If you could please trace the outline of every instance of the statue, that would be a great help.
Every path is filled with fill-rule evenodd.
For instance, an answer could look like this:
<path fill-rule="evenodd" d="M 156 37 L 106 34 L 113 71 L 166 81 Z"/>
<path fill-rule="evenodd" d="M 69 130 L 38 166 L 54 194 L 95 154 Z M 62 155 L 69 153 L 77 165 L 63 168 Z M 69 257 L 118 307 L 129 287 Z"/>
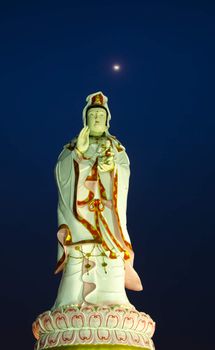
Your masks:
<path fill-rule="evenodd" d="M 36 339 L 40 339 L 41 322 L 52 324 L 54 337 L 41 331 L 42 337 L 37 344 L 38 350 L 44 347 L 84 344 L 89 343 L 94 344 L 107 342 L 115 345 L 123 344 L 153 349 L 153 343 L 151 337 L 154 331 L 154 323 L 149 316 L 143 313 L 139 313 L 129 301 L 126 294 L 125 288 L 137 291 L 143 290 L 139 276 L 133 267 L 134 255 L 126 223 L 126 212 L 130 170 L 129 165 L 129 160 L 124 147 L 109 131 L 111 115 L 107 103 L 108 99 L 100 91 L 90 95 L 86 98 L 87 103 L 83 110 L 83 122 L 84 126 L 77 137 L 65 145 L 59 156 L 55 169 L 55 174 L 58 191 L 58 259 L 55 273 L 63 272 L 56 300 L 51 310 L 47 313 L 42 314 L 33 325 L 33 329 Z M 114 335 L 112 320 L 107 329 L 109 333 L 108 338 L 104 334 L 104 328 L 100 325 L 107 327 L 110 317 L 118 319 L 118 326 L 124 332 L 125 319 L 132 320 L 134 330 L 129 339 L 120 340 Z M 139 323 L 143 322 L 142 317 L 148 330 L 142 339 L 135 342 L 136 330 Z M 62 328 L 57 324 L 65 317 L 66 335 L 56 336 L 56 327 L 62 334 Z M 82 326 L 68 326 L 68 317 L 72 320 L 82 318 Z M 90 320 L 100 318 L 101 322 L 96 327 L 98 331 L 95 336 L 95 324 L 91 327 Z M 84 332 L 81 337 L 80 328 Z M 86 331 L 91 330 L 90 336 Z M 58 336 L 62 341 L 56 340 Z M 67 341 L 63 342 L 66 336 Z"/>
<path fill-rule="evenodd" d="M 142 290 L 142 286 L 139 278 L 132 266 L 134 255 L 127 230 L 126 223 L 126 206 L 129 181 L 129 160 L 125 150 L 118 140 L 109 133 L 110 112 L 107 103 L 107 99 L 102 93 L 98 92 L 87 97 L 87 104 L 83 111 L 83 120 L 84 126 L 77 138 L 65 146 L 58 159 L 55 171 L 59 195 L 58 212 L 59 229 L 58 233 L 59 245 L 57 272 L 64 268 L 63 276 L 54 308 L 61 305 L 89 303 L 96 304 L 129 304 L 125 291 L 125 287 L 134 290 Z"/>

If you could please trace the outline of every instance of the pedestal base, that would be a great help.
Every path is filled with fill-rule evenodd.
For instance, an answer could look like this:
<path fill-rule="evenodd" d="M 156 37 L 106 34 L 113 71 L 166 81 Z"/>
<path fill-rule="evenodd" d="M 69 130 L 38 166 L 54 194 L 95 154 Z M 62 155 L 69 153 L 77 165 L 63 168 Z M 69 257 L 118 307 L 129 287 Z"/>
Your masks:
<path fill-rule="evenodd" d="M 37 341 L 35 345 L 35 350 L 49 349 L 52 350 L 77 350 L 81 349 L 88 350 L 98 350 L 103 349 L 112 350 L 123 349 L 128 350 L 133 349 L 150 350 L 154 350 L 154 346 L 151 338 L 154 332 L 155 324 L 148 314 L 143 312 L 139 312 L 134 308 L 127 308 L 119 305 L 109 306 L 98 306 L 94 305 L 84 306 L 76 306 L 72 305 L 58 308 L 52 311 L 45 312 L 39 316 L 33 324 L 33 332 Z"/>
<path fill-rule="evenodd" d="M 61 347 L 63 346 L 51 348 L 53 349 L 51 350 L 148 350 L 148 348 L 139 347 L 135 346 L 136 347 L 132 346 L 132 347 L 128 345 L 109 345 L 105 344 L 95 345 L 88 345 L 84 344 L 86 345 L 75 345 L 67 346 Z"/>

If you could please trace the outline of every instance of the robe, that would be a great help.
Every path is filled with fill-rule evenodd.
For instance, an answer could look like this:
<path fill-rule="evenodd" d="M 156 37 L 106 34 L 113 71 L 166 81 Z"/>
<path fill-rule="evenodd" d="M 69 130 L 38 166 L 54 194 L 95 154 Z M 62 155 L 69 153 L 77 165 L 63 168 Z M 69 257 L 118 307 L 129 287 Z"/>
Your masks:
<path fill-rule="evenodd" d="M 102 137 L 91 137 L 88 150 L 82 155 L 76 148 L 76 139 L 65 146 L 58 159 L 55 170 L 55 174 L 58 190 L 58 222 L 59 226 L 58 233 L 58 261 L 56 269 L 56 273 L 63 270 L 63 274 L 54 308 L 62 305 L 87 303 L 94 304 L 117 304 L 130 305 L 124 288 L 135 290 L 143 290 L 139 277 L 133 267 L 134 255 L 126 223 L 126 212 L 130 170 L 128 157 L 124 148 L 117 139 L 109 134 Z M 110 171 L 101 171 L 99 166 L 108 150 L 104 148 L 108 141 L 114 154 L 114 168 Z"/>

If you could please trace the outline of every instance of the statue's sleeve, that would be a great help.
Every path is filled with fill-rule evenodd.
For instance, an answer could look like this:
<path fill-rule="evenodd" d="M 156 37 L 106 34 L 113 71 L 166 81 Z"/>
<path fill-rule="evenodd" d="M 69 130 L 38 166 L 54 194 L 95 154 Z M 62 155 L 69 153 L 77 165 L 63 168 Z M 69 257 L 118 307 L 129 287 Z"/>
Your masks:
<path fill-rule="evenodd" d="M 65 148 L 61 153 L 58 159 L 57 163 L 55 167 L 55 176 L 58 192 L 58 204 L 57 208 L 58 228 L 58 246 L 57 261 L 59 261 L 64 253 L 63 244 L 59 243 L 60 239 L 59 237 L 60 231 L 61 229 L 62 233 L 67 231 L 70 232 L 69 228 L 68 215 L 66 215 L 66 214 L 68 210 L 68 205 L 65 196 L 66 191 L 64 189 L 70 177 L 70 181 L 72 180 L 70 174 L 71 176 L 72 168 L 72 156 L 71 151 Z"/>
<path fill-rule="evenodd" d="M 118 178 L 118 201 L 119 213 L 121 218 L 122 224 L 124 227 L 125 232 L 127 232 L 126 223 L 127 199 L 129 186 L 130 170 L 130 162 L 124 146 L 123 146 L 117 141 L 114 146 L 115 150 L 114 155 L 115 168 L 115 172 L 117 172 Z M 128 238 L 129 242 L 130 240 L 129 235 Z"/>
<path fill-rule="evenodd" d="M 58 220 L 58 226 L 65 225 L 69 226 L 68 225 L 67 221 L 64 215 L 64 210 L 63 210 L 66 206 L 65 200 L 63 196 L 62 189 L 63 180 L 62 175 L 62 162 L 60 161 L 58 161 L 55 168 L 55 175 L 58 191 L 58 206 L 57 210 Z M 67 173 L 70 170 L 69 167 L 66 170 Z M 64 176 L 66 175 L 64 172 Z"/>
<path fill-rule="evenodd" d="M 60 262 L 65 255 L 65 239 L 68 244 L 70 235 L 72 241 L 73 237 L 72 236 L 78 224 L 72 209 L 74 200 L 74 196 L 78 194 L 76 192 L 75 177 L 76 179 L 74 163 L 78 164 L 79 172 L 79 181 L 83 182 L 88 175 L 91 169 L 92 165 L 94 161 L 95 155 L 94 155 L 89 159 L 84 158 L 81 154 L 76 151 L 75 146 L 71 147 L 70 148 L 70 144 L 67 144 L 59 156 L 55 169 L 55 176 L 58 192 L 58 203 L 57 207 L 58 227 L 58 231 L 57 235 L 58 239 L 58 248 L 57 261 Z"/>

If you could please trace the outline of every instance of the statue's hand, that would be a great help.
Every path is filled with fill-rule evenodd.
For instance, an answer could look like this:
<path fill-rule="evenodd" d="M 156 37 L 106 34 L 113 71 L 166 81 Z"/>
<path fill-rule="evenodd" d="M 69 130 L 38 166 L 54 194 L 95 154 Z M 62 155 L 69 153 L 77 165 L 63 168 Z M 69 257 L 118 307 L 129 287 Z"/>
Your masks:
<path fill-rule="evenodd" d="M 76 146 L 79 152 L 84 153 L 86 152 L 89 146 L 89 136 L 90 130 L 88 126 L 85 126 L 81 131 L 78 137 Z"/>

